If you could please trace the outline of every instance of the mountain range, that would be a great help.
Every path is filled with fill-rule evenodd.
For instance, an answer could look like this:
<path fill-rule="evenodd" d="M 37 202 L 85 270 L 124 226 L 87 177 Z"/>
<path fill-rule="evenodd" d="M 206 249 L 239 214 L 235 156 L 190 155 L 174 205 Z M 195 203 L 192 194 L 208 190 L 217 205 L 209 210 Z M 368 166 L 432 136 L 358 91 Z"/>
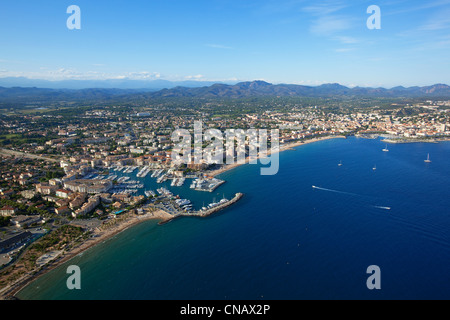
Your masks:
<path fill-rule="evenodd" d="M 118 98 L 142 98 L 146 99 L 159 98 L 236 98 L 259 97 L 356 97 L 416 98 L 428 98 L 450 99 L 450 86 L 443 84 L 436 84 L 431 86 L 417 87 L 396 87 L 389 89 L 383 88 L 355 87 L 351 88 L 337 84 L 326 84 L 318 86 L 309 86 L 286 84 L 272 84 L 262 81 L 254 81 L 250 82 L 242 82 L 235 84 L 229 84 L 217 83 L 199 87 L 177 86 L 160 90 L 142 89 L 128 89 L 124 88 L 118 89 L 109 88 L 71 89 L 50 89 L 31 87 L 14 87 L 10 88 L 0 87 L 0 102 L 5 103 L 29 103 L 47 101 L 65 101 L 72 100 L 76 101 L 99 100 L 106 100 Z"/>
<path fill-rule="evenodd" d="M 170 81 L 161 79 L 155 80 L 135 80 L 126 78 L 122 79 L 89 80 L 66 80 L 54 81 L 39 79 L 32 79 L 24 77 L 6 77 L 4 78 L 0 78 L 0 87 L 32 87 L 52 89 L 72 89 L 76 90 L 93 88 L 112 89 L 137 89 L 141 91 L 155 91 L 167 88 L 173 88 L 178 86 L 189 87 L 209 86 L 218 82 L 206 81 L 196 81 L 192 80 L 182 81 Z M 230 84 L 236 82 L 223 82 Z"/>
<path fill-rule="evenodd" d="M 254 81 L 252 82 L 242 82 L 234 85 L 216 84 L 207 87 L 193 88 L 178 87 L 169 89 L 165 89 L 149 94 L 153 97 L 207 97 L 211 98 L 215 97 L 236 98 L 259 96 L 269 96 L 292 97 L 298 96 L 309 97 L 353 96 L 356 97 L 450 97 L 450 86 L 443 84 L 421 87 L 397 87 L 389 89 L 383 88 L 371 88 L 357 87 L 351 88 L 343 86 L 339 84 L 326 84 L 318 86 L 307 86 L 287 84 L 279 84 L 275 85 L 262 81 Z"/>

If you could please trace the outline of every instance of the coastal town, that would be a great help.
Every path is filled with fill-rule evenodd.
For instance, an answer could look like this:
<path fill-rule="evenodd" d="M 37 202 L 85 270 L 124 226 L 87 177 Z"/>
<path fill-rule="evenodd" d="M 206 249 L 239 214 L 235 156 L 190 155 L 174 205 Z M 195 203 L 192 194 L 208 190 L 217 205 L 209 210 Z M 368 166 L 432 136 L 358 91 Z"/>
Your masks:
<path fill-rule="evenodd" d="M 177 187 L 185 186 L 196 192 L 213 192 L 226 182 L 216 176 L 234 166 L 227 164 L 210 163 L 205 159 L 198 163 L 192 162 L 184 164 L 173 160 L 172 153 L 174 146 L 171 135 L 174 130 L 184 129 L 194 133 L 194 122 L 201 120 L 205 129 L 214 128 L 222 131 L 228 128 L 279 130 L 280 150 L 315 140 L 354 135 L 358 137 L 382 137 L 386 143 L 426 142 L 433 143 L 450 139 L 450 101 L 425 101 L 413 105 L 361 108 L 332 108 L 328 106 L 302 105 L 295 103 L 272 105 L 268 108 L 256 108 L 241 107 L 242 112 L 229 111 L 221 104 L 199 108 L 169 107 L 162 105 L 135 108 L 122 106 L 76 107 L 75 112 L 70 109 L 38 108 L 22 111 L 7 110 L 0 115 L 0 289 L 6 294 L 37 272 L 81 249 L 89 242 L 145 219 L 158 219 L 163 223 L 182 216 L 206 217 L 233 204 L 244 195 L 237 190 L 233 198 L 217 200 L 208 204 L 193 203 L 191 199 L 185 199 L 176 193 Z M 143 182 L 147 179 L 151 179 L 159 186 L 153 190 L 146 189 Z M 248 138 L 245 142 L 245 153 L 249 155 L 250 143 Z M 205 148 L 209 145 L 205 141 L 201 147 Z M 38 243 L 48 243 L 43 247 Z M 55 240 L 48 242 L 50 236 Z"/>

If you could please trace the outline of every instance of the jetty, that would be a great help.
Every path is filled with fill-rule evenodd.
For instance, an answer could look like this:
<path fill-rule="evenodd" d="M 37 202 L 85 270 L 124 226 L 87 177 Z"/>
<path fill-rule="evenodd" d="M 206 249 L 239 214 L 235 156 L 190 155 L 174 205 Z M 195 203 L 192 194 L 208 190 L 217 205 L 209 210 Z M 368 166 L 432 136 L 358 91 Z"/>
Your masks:
<path fill-rule="evenodd" d="M 170 218 L 160 222 L 159 224 L 161 225 L 169 222 L 177 218 L 182 216 L 187 217 L 206 217 L 211 215 L 230 206 L 240 200 L 244 195 L 243 193 L 236 193 L 236 194 L 232 199 L 222 203 L 214 207 L 204 210 L 189 212 L 181 212 L 175 215 L 174 215 Z"/>
<path fill-rule="evenodd" d="M 202 211 L 202 210 L 191 213 L 184 214 L 184 215 L 189 216 L 196 216 L 205 217 L 210 215 L 227 207 L 235 203 L 240 200 L 243 196 L 245 194 L 241 193 L 237 193 L 234 197 L 233 199 L 223 202 L 216 206 L 206 210 Z"/>

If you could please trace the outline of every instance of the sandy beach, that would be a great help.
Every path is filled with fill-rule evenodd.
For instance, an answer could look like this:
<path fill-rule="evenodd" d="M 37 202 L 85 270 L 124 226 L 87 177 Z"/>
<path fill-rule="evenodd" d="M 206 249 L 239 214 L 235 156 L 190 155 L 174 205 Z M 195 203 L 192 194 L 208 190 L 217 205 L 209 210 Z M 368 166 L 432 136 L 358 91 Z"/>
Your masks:
<path fill-rule="evenodd" d="M 347 137 L 343 136 L 325 136 L 327 137 L 322 137 L 310 139 L 311 140 L 292 142 L 294 143 L 289 143 L 282 146 L 280 148 L 277 152 L 282 152 L 287 150 L 291 150 L 295 147 L 302 145 L 305 145 L 316 142 L 321 141 L 333 139 L 344 139 Z M 246 158 L 245 163 L 238 163 L 227 165 L 225 165 L 221 168 L 213 171 L 208 174 L 211 176 L 216 176 L 240 166 L 248 163 L 250 159 Z M 271 149 L 267 150 L 268 155 L 271 155 Z M 261 158 L 260 154 L 257 158 L 257 159 Z"/>
<path fill-rule="evenodd" d="M 0 300 L 13 297 L 23 288 L 39 277 L 63 264 L 83 252 L 111 238 L 129 228 L 146 221 L 154 219 L 159 220 L 163 223 L 169 221 L 173 218 L 170 214 L 161 210 L 158 210 L 141 216 L 126 214 L 120 218 L 112 225 L 102 229 L 97 228 L 89 239 L 80 245 L 62 253 L 59 257 L 53 260 L 43 267 L 38 271 L 33 271 L 28 273 L 13 283 L 0 290 Z M 328 136 L 326 137 L 315 138 L 302 142 L 288 143 L 279 148 L 278 152 L 286 151 L 298 146 L 331 139 L 346 138 L 345 136 Z M 210 176 L 215 176 L 235 168 L 244 164 L 248 163 L 248 157 L 243 164 L 238 163 L 230 165 L 225 165 L 224 167 L 209 173 Z M 271 154 L 270 148 L 267 155 Z"/>
<path fill-rule="evenodd" d="M 103 230 L 97 228 L 93 233 L 91 237 L 79 246 L 75 247 L 68 251 L 63 253 L 56 259 L 52 261 L 37 272 L 33 271 L 25 275 L 13 283 L 6 287 L 1 289 L 0 294 L 0 300 L 13 296 L 19 292 L 20 290 L 39 277 L 65 263 L 76 256 L 95 246 L 136 225 L 149 220 L 158 220 L 165 221 L 172 218 L 171 215 L 161 210 L 158 210 L 141 216 L 131 215 L 127 216 L 124 220 L 119 222 L 113 226 Z"/>

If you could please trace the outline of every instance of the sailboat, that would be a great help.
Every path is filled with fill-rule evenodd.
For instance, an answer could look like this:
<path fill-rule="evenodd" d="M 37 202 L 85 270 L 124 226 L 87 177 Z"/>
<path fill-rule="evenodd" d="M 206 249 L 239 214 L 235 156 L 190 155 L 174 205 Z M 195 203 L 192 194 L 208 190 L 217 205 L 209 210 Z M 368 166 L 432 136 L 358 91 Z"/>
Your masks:
<path fill-rule="evenodd" d="M 342 159 L 339 164 L 338 165 L 338 166 L 342 166 L 343 164 L 342 163 Z"/>
<path fill-rule="evenodd" d="M 376 164 L 373 168 L 374 172 L 377 168 L 376 167 Z"/>
<path fill-rule="evenodd" d="M 387 144 L 385 148 L 386 149 L 381 150 L 384 152 L 389 152 L 389 150 L 387 146 Z"/>
<path fill-rule="evenodd" d="M 430 157 L 429 153 L 428 156 L 426 160 L 423 161 L 426 163 L 431 163 Z"/>

